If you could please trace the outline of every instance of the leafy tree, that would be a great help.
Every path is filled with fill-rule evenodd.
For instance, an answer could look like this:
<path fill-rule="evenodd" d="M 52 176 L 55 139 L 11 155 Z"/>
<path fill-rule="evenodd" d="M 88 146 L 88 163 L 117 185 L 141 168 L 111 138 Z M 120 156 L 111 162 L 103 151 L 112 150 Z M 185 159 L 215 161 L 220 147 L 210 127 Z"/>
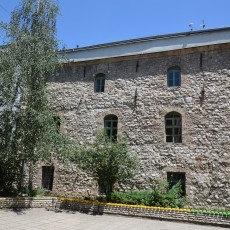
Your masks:
<path fill-rule="evenodd" d="M 120 138 L 116 141 L 110 141 L 109 138 L 105 137 L 103 132 L 98 132 L 94 141 L 90 143 L 88 142 L 85 143 L 82 148 L 78 149 L 78 153 L 73 156 L 72 160 L 76 162 L 78 166 L 84 170 L 95 179 L 97 180 L 99 187 L 102 191 L 101 192 L 105 193 L 109 196 L 113 189 L 114 184 L 117 182 L 121 182 L 125 183 L 129 181 L 135 174 L 137 167 L 137 161 L 136 157 L 129 152 L 128 146 L 126 141 L 124 138 Z"/>
<path fill-rule="evenodd" d="M 0 152 L 0 182 L 0 193 L 8 193 L 14 189 L 21 190 L 24 172 L 23 171 L 24 165 L 32 164 L 39 159 L 45 159 L 50 158 L 53 152 L 60 152 L 69 140 L 57 132 L 57 124 L 54 113 L 49 102 L 49 96 L 46 87 L 47 80 L 54 72 L 58 64 L 58 59 L 57 52 L 58 44 L 56 38 L 56 16 L 58 12 L 58 4 L 53 0 L 22 0 L 21 5 L 12 12 L 11 19 L 8 24 L 1 22 L 0 27 L 2 35 L 6 36 L 6 43 L 0 50 Z"/>

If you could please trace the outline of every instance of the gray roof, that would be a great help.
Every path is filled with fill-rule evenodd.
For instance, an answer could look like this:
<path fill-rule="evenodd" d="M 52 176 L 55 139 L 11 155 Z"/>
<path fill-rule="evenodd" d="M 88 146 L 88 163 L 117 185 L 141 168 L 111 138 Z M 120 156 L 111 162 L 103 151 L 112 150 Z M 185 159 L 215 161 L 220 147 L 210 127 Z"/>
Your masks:
<path fill-rule="evenodd" d="M 154 36 L 116 42 L 108 43 L 97 45 L 79 48 L 74 49 L 70 49 L 59 52 L 60 54 L 65 53 L 65 59 L 68 60 L 61 59 L 62 62 L 77 62 L 108 58 L 145 54 L 167 51 L 196 47 L 210 45 L 221 44 L 230 42 L 230 27 L 220 28 L 207 30 L 193 31 L 171 34 Z"/>

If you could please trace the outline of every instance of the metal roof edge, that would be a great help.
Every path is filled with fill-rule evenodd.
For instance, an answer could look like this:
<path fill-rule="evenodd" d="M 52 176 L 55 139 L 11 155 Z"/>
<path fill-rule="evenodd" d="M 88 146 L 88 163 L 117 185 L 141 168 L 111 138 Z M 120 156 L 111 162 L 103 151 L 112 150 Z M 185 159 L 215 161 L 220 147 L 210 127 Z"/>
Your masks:
<path fill-rule="evenodd" d="M 179 37 L 193 35 L 204 33 L 206 33 L 222 31 L 230 30 L 230 27 L 223 27 L 219 28 L 216 28 L 205 30 L 192 31 L 176 33 L 161 35 L 152 36 L 140 38 L 125 40 L 114 42 L 106 43 L 95 45 L 78 48 L 61 50 L 57 53 L 69 53 L 73 52 L 90 50 L 95 49 L 108 47 L 122 45 L 134 43 L 149 41 L 162 39 L 169 38 Z"/>
<path fill-rule="evenodd" d="M 144 53 L 141 53 L 127 54 L 119 56 L 118 56 L 102 57 L 104 58 L 98 57 L 90 59 L 70 59 L 66 58 L 60 59 L 60 63 L 65 64 L 70 63 L 74 63 L 78 62 L 78 63 L 82 62 L 95 61 L 103 59 L 108 59 L 121 58 L 134 56 L 141 55 L 146 55 L 153 54 L 153 52 L 148 52 Z M 179 49 L 171 50 L 167 50 L 154 52 L 155 54 L 157 53 L 168 52 L 181 50 L 181 48 L 177 48 Z M 190 49 L 195 47 L 185 47 L 187 48 L 183 48 L 186 49 Z M 213 45 L 220 45 L 218 44 L 210 44 Z M 201 46 L 197 46 L 198 49 Z M 207 44 L 207 45 L 204 46 L 211 46 Z M 220 43 L 223 44 L 227 44 L 225 43 Z"/>

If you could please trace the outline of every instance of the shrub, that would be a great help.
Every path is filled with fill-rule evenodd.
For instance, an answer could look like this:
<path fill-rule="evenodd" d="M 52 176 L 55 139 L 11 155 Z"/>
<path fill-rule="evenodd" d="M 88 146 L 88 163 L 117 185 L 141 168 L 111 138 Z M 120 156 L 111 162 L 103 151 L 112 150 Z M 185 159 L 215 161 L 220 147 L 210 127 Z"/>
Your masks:
<path fill-rule="evenodd" d="M 182 196 L 182 193 L 181 182 L 179 182 L 176 184 L 171 188 L 169 188 L 169 184 L 165 181 L 162 181 L 158 182 L 154 182 L 152 186 L 152 191 L 151 195 L 152 195 L 151 199 L 152 205 L 156 206 L 165 207 L 170 207 L 174 208 L 183 207 L 185 204 L 185 197 Z"/>
<path fill-rule="evenodd" d="M 152 190 L 135 190 L 124 192 L 112 192 L 110 199 L 110 201 L 117 203 L 129 204 L 136 205 L 142 205 L 151 206 L 166 207 L 179 208 L 184 207 L 186 199 L 181 195 L 182 193 L 181 183 L 179 182 L 169 189 L 169 186 L 167 182 L 163 181 L 159 182 L 155 182 L 152 186 Z"/>
<path fill-rule="evenodd" d="M 129 204 L 136 205 L 151 205 L 151 190 L 143 190 L 137 191 L 133 190 L 135 191 L 119 192 L 112 192 L 111 197 L 111 201 L 117 203 Z"/>
<path fill-rule="evenodd" d="M 44 196 L 49 196 L 50 194 L 50 190 L 48 190 L 43 188 L 31 189 L 33 190 L 29 189 L 27 188 L 29 187 L 24 187 L 26 188 L 23 188 L 22 192 L 23 194 L 27 194 L 29 197 Z"/>

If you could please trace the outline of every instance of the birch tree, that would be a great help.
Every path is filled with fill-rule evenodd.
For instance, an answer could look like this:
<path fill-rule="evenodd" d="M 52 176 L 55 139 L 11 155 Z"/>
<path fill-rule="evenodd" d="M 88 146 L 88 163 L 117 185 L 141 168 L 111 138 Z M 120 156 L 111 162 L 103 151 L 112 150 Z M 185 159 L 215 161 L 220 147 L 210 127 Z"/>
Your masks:
<path fill-rule="evenodd" d="M 55 119 L 56 114 L 52 111 L 46 86 L 48 78 L 53 75 L 58 63 L 58 58 L 57 54 L 58 44 L 56 37 L 56 17 L 58 13 L 58 6 L 56 1 L 52 0 L 22 0 L 20 5 L 11 13 L 11 19 L 9 23 L 0 23 L 1 35 L 6 37 L 6 42 L 4 46 L 0 47 L 0 193 L 7 193 L 20 190 L 22 186 L 23 174 L 23 169 L 25 164 L 32 164 L 39 159 L 50 158 L 53 152 L 57 153 L 64 149 L 67 139 L 61 134 L 57 132 L 57 123 Z"/>

